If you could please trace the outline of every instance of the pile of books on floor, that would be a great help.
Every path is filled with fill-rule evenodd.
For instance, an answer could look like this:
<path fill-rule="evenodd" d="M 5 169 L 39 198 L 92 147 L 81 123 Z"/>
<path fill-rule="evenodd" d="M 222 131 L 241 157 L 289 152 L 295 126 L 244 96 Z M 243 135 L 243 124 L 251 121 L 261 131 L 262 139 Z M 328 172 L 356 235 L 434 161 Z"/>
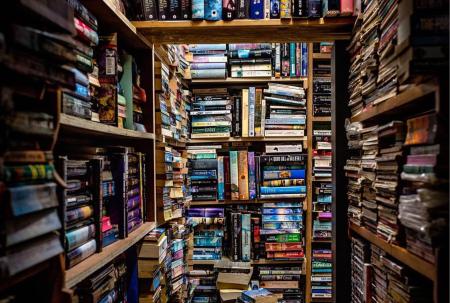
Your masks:
<path fill-rule="evenodd" d="M 370 302 L 372 298 L 371 285 L 372 280 L 378 283 L 380 280 L 374 276 L 372 276 L 372 266 L 370 262 L 370 247 L 367 242 L 363 241 L 358 238 L 352 237 L 351 240 L 351 303 L 364 302 Z"/>
<path fill-rule="evenodd" d="M 313 116 L 331 116 L 331 98 L 332 100 L 331 91 L 331 59 L 322 59 L 320 60 L 315 60 L 313 67 Z"/>
<path fill-rule="evenodd" d="M 260 165 L 259 184 L 259 197 L 263 199 L 302 198 L 306 197 L 305 174 L 306 169 L 305 156 L 301 154 L 281 154 L 279 155 L 261 155 L 259 158 Z"/>
<path fill-rule="evenodd" d="M 349 97 L 348 106 L 351 112 L 351 116 L 354 116 L 359 113 L 363 110 L 364 105 L 362 97 L 362 89 L 363 79 L 361 74 L 362 68 L 362 53 L 361 36 L 362 14 L 358 15 L 353 28 L 352 37 L 350 45 L 347 47 L 347 51 L 349 52 L 351 65 L 350 65 L 348 85 L 348 89 Z"/>
<path fill-rule="evenodd" d="M 189 47 L 189 52 L 192 53 L 192 60 L 190 65 L 191 75 L 191 79 L 225 79 L 227 76 L 227 48 L 226 44 L 190 44 Z"/>
<path fill-rule="evenodd" d="M 279 295 L 281 294 L 283 300 L 295 300 L 295 302 L 304 302 L 304 286 L 305 282 L 302 273 L 302 266 L 298 265 L 284 265 L 280 264 L 278 265 L 270 265 L 258 266 L 257 268 L 259 280 L 259 286 Z"/>
<path fill-rule="evenodd" d="M 236 302 L 243 303 L 276 303 L 278 302 L 278 298 L 275 294 L 264 288 L 261 288 L 253 290 L 249 290 L 242 292 L 241 296 L 238 298 Z"/>
<path fill-rule="evenodd" d="M 266 258 L 274 260 L 283 260 L 302 261 L 304 257 L 303 224 L 303 211 L 301 202 L 276 202 L 272 203 L 264 203 L 261 210 L 262 214 L 262 224 L 260 232 L 261 238 L 265 244 Z"/>
<path fill-rule="evenodd" d="M 312 258 L 311 262 L 312 266 L 311 273 L 311 298 L 333 298 L 332 284 L 333 262 L 332 249 L 312 249 Z"/>
<path fill-rule="evenodd" d="M 272 75 L 272 45 L 269 43 L 256 43 L 252 44 L 229 44 L 228 47 L 229 50 L 228 55 L 228 59 L 230 74 L 232 78 L 270 78 Z"/>
<path fill-rule="evenodd" d="M 332 176 L 332 155 L 331 136 L 332 134 L 330 129 L 331 125 L 320 126 L 316 123 L 313 130 L 313 142 L 314 146 L 313 155 L 313 175 L 317 178 L 325 177 L 330 179 Z"/>
<path fill-rule="evenodd" d="M 306 115 L 306 92 L 304 88 L 295 86 L 273 83 L 269 83 L 268 88 L 263 91 L 264 94 L 263 99 L 262 112 L 261 117 L 264 118 L 260 133 L 267 137 L 273 136 L 296 137 L 301 137 L 305 135 Z"/>
<path fill-rule="evenodd" d="M 216 149 L 213 145 L 213 147 L 204 147 L 204 149 L 189 149 L 188 152 L 190 159 L 189 163 L 190 189 L 193 201 L 201 201 L 216 200 L 218 191 L 218 163 Z"/>
<path fill-rule="evenodd" d="M 408 129 L 404 145 L 410 149 L 401 173 L 401 178 L 405 185 L 403 193 L 400 197 L 399 214 L 400 223 L 406 228 L 406 246 L 408 250 L 432 263 L 436 262 L 435 250 L 444 240 L 448 226 L 447 216 L 448 212 L 448 159 L 444 156 L 448 151 L 448 146 L 445 146 L 442 139 L 444 135 L 444 126 L 439 124 L 437 114 L 430 114 L 407 120 Z"/>
<path fill-rule="evenodd" d="M 376 200 L 378 204 L 378 216 L 377 235 L 383 239 L 390 242 L 398 243 L 400 232 L 398 218 L 398 195 L 400 187 L 399 176 L 403 155 L 402 147 L 404 139 L 404 126 L 402 121 L 392 121 L 387 124 L 379 126 L 377 130 L 378 134 L 378 144 L 379 152 L 376 158 L 377 165 L 376 168 L 376 177 L 374 185 L 376 192 Z"/>
<path fill-rule="evenodd" d="M 222 257 L 222 246 L 224 235 L 224 208 L 190 208 L 188 211 L 188 223 L 194 228 L 193 238 L 189 240 L 189 260 L 220 260 Z"/>
<path fill-rule="evenodd" d="M 362 197 L 362 178 L 361 172 L 362 150 L 362 129 L 363 127 L 361 123 L 355 122 L 356 123 L 351 123 L 346 126 L 346 134 L 348 142 L 349 156 L 344 167 L 346 177 L 348 181 L 347 190 L 347 198 L 349 203 L 348 208 L 348 216 L 350 222 L 359 226 L 361 225 L 362 211 L 361 207 Z"/>
<path fill-rule="evenodd" d="M 156 228 L 145 236 L 142 244 L 139 249 L 138 258 L 138 270 L 139 286 L 139 303 L 152 303 L 161 302 L 161 298 L 164 292 L 163 290 L 164 286 L 164 262 L 168 255 L 168 239 L 166 235 L 166 230 L 163 228 Z"/>
<path fill-rule="evenodd" d="M 217 88 L 213 89 L 193 89 L 194 99 L 191 105 L 191 109 L 190 113 L 191 119 L 191 139 L 204 138 L 213 138 L 218 137 L 225 138 L 230 137 L 232 129 L 231 125 L 232 121 L 233 103 L 226 88 Z"/>

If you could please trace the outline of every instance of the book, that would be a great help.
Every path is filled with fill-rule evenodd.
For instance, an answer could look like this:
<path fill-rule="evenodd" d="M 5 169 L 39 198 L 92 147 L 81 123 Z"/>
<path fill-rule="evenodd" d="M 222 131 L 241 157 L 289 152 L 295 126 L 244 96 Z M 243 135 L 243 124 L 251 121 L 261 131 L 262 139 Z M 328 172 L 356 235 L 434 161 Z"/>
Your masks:
<path fill-rule="evenodd" d="M 203 0 L 192 0 L 192 19 L 195 20 L 203 20 L 205 16 L 205 1 Z M 162 0 L 164 1 L 166 0 Z"/>
<path fill-rule="evenodd" d="M 217 21 L 222 19 L 222 1 L 218 0 L 206 0 L 205 3 L 205 13 L 204 19 L 210 21 Z"/>
<path fill-rule="evenodd" d="M 242 137 L 249 137 L 249 89 L 242 89 L 242 108 L 241 112 L 242 116 L 241 118 L 242 132 Z"/>
<path fill-rule="evenodd" d="M 218 200 L 225 200 L 225 186 L 224 167 L 224 158 L 223 156 L 219 156 L 217 159 L 218 177 L 218 185 L 217 189 L 218 195 Z"/>
<path fill-rule="evenodd" d="M 231 199 L 234 200 L 239 200 L 239 177 L 240 175 L 238 169 L 238 151 L 230 151 L 230 157 L 229 155 L 230 163 L 230 172 L 231 192 Z"/>
<path fill-rule="evenodd" d="M 248 200 L 249 198 L 249 186 L 248 179 L 249 181 L 248 164 L 248 158 L 247 151 L 239 151 L 238 154 L 238 171 L 239 177 L 238 184 L 239 196 L 239 200 Z"/>
<path fill-rule="evenodd" d="M 264 1 L 260 0 L 250 0 L 250 6 L 249 15 L 250 19 L 264 19 Z"/>

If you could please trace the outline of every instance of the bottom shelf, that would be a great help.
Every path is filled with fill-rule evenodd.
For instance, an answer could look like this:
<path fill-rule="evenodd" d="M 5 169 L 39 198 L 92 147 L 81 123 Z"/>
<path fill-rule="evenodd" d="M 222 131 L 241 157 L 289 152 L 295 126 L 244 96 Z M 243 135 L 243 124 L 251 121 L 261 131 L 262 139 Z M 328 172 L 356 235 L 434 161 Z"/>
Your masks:
<path fill-rule="evenodd" d="M 102 252 L 93 255 L 65 272 L 65 288 L 71 288 L 108 263 L 113 260 L 118 256 L 143 238 L 152 230 L 157 226 L 154 222 L 145 222 L 144 224 L 128 235 L 126 239 L 119 240 L 103 249 Z"/>

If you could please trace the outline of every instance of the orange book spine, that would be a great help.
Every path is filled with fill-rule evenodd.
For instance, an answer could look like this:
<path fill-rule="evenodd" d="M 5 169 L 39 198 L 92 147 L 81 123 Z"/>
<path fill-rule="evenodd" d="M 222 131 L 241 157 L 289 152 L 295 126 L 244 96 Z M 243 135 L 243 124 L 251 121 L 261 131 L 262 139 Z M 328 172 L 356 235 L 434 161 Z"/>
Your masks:
<path fill-rule="evenodd" d="M 247 151 L 239 151 L 238 154 L 238 164 L 239 178 L 238 182 L 239 192 L 239 200 L 248 200 L 249 198 L 248 176 L 248 158 Z"/>

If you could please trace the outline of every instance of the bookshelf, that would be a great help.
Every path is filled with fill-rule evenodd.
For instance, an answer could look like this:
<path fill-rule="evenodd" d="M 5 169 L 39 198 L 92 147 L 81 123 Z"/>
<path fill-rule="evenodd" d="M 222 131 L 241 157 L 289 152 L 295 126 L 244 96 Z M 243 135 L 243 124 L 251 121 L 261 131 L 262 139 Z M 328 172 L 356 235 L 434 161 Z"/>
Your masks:
<path fill-rule="evenodd" d="M 280 142 L 288 140 L 294 142 L 304 141 L 308 141 L 308 136 L 303 136 L 305 137 L 290 137 L 292 138 L 284 137 L 239 137 L 215 138 L 190 139 L 187 143 L 193 144 L 212 143 L 240 142 Z"/>
<path fill-rule="evenodd" d="M 225 79 L 192 79 L 191 82 L 192 85 L 216 84 L 226 85 L 229 84 L 255 84 L 259 83 L 264 84 L 270 82 L 290 84 L 288 83 L 294 83 L 307 82 L 307 77 L 291 78 L 273 78 L 275 77 L 269 78 L 232 78 L 230 77 Z"/>
<path fill-rule="evenodd" d="M 254 43 L 262 42 L 309 41 L 345 40 L 349 38 L 354 21 L 354 17 L 337 17 L 336 18 L 298 19 L 245 20 L 221 21 L 210 22 L 208 21 L 140 21 L 132 22 L 139 32 L 151 42 L 160 44 L 173 43 L 236 43 L 252 41 Z"/>
<path fill-rule="evenodd" d="M 108 246 L 102 250 L 102 252 L 95 254 L 65 272 L 65 287 L 70 288 L 74 287 L 80 282 L 99 269 L 113 260 L 122 253 L 142 239 L 145 235 L 156 227 L 155 222 L 145 222 L 141 226 L 131 233 L 129 234 L 127 238 L 118 241 Z"/>

